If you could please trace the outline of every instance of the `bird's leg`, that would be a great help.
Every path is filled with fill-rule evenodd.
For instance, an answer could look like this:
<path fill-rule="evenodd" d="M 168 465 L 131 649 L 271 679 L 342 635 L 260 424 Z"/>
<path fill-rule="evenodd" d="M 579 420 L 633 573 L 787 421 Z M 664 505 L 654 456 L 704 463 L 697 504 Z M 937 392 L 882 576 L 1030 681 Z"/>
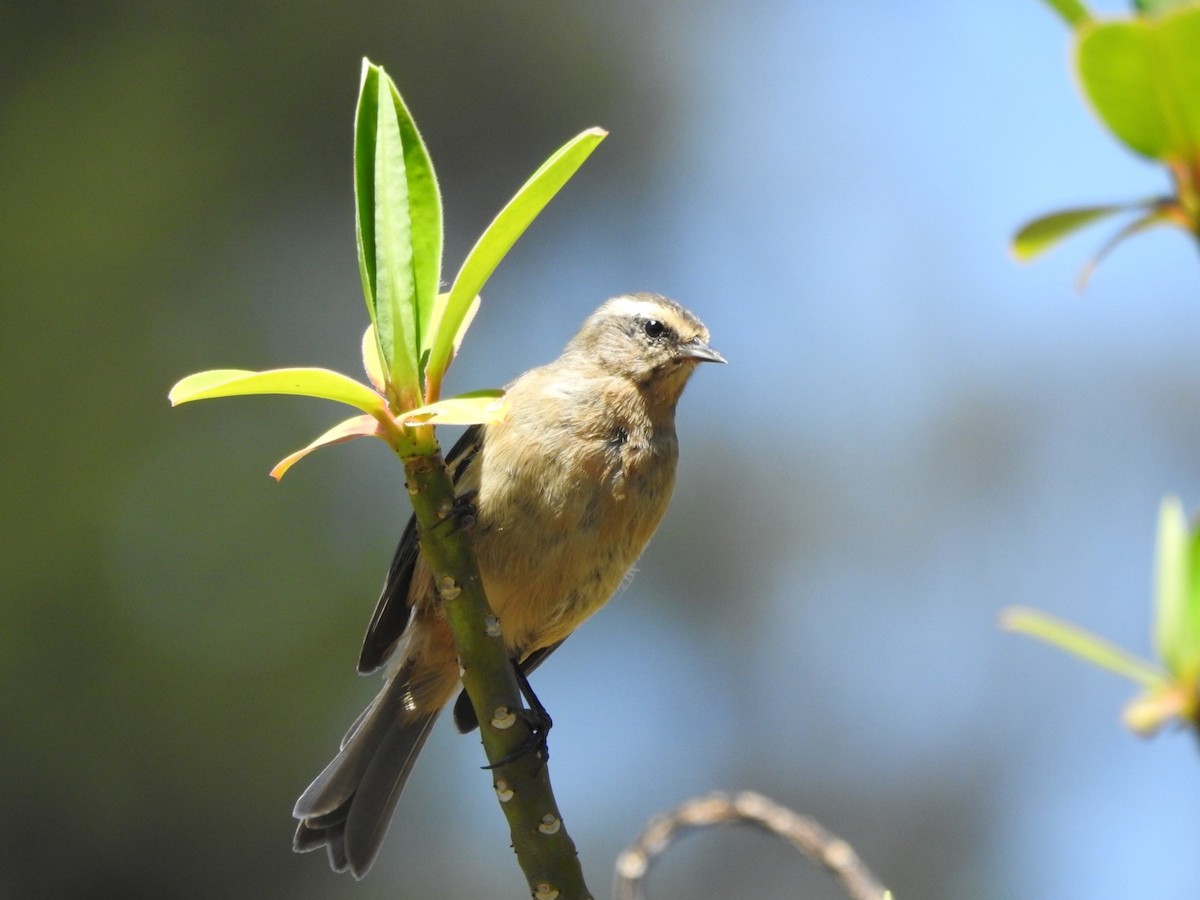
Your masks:
<path fill-rule="evenodd" d="M 531 732 L 536 736 L 542 760 L 548 759 L 547 735 L 553 725 L 553 721 L 550 715 L 533 690 L 526 674 L 515 658 L 512 663 L 520 691 L 525 700 L 529 705 L 529 709 L 524 711 L 529 722 Z"/>
<path fill-rule="evenodd" d="M 484 768 L 489 769 L 499 768 L 531 752 L 542 765 L 549 759 L 547 736 L 553 725 L 552 718 L 533 690 L 525 673 L 517 660 L 513 659 L 512 664 L 520 692 L 525 701 L 529 704 L 529 708 L 520 710 L 519 714 L 525 719 L 530 731 L 529 738 L 511 753 Z"/>
<path fill-rule="evenodd" d="M 464 529 L 469 528 L 475 524 L 477 517 L 477 508 L 476 501 L 478 497 L 478 490 L 468 490 L 457 496 L 450 515 L 456 520 L 460 528 Z"/>
<path fill-rule="evenodd" d="M 441 518 L 439 525 L 452 525 L 457 529 L 467 529 L 475 524 L 477 516 L 477 509 L 476 502 L 479 491 L 471 490 L 456 496 L 452 504 L 448 503 L 439 511 Z"/>

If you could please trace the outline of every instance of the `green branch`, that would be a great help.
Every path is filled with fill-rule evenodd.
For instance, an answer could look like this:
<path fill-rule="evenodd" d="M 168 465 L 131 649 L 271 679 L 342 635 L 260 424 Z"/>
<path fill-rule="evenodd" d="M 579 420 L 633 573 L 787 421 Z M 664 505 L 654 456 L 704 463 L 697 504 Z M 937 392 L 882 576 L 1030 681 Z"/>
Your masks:
<path fill-rule="evenodd" d="M 592 897 L 585 884 L 574 843 L 568 834 L 551 789 L 547 764 L 533 752 L 520 752 L 533 745 L 534 737 L 525 718 L 517 713 L 522 707 L 517 681 L 495 616 L 487 602 L 477 564 L 466 532 L 457 524 L 453 487 L 440 454 L 404 458 L 408 486 L 416 518 L 421 550 L 432 572 L 459 653 L 463 683 L 479 721 L 483 745 L 492 770 L 495 791 L 509 824 L 513 848 L 535 900 L 582 900 Z M 500 761 L 515 756 L 512 761 L 499 766 Z"/>

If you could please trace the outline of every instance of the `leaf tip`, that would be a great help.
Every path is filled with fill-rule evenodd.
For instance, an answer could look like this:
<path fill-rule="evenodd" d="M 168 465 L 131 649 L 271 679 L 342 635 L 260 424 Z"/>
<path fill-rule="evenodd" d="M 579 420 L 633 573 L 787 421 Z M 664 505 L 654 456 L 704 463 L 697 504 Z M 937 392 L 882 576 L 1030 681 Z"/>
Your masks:
<path fill-rule="evenodd" d="M 1000 611 L 997 620 L 997 625 L 1001 630 L 1013 632 L 1019 630 L 1021 623 L 1027 612 L 1024 608 L 1018 607 L 1006 607 Z"/>
<path fill-rule="evenodd" d="M 1008 247 L 1009 254 L 1016 263 L 1023 264 L 1027 264 L 1032 260 L 1035 254 L 1029 252 L 1026 248 L 1021 238 L 1021 234 L 1017 232 L 1010 241 Z"/>
<path fill-rule="evenodd" d="M 167 397 L 170 407 L 174 408 L 184 403 L 193 398 L 189 394 L 194 393 L 186 387 L 193 376 L 189 377 L 181 380 L 171 387 L 167 395 Z"/>

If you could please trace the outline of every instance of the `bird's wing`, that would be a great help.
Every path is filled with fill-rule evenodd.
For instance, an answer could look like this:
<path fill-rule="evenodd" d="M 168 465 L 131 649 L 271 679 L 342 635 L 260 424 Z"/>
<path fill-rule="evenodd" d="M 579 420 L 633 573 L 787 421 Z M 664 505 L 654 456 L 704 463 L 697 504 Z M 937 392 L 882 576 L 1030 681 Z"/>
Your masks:
<path fill-rule="evenodd" d="M 374 672 L 386 662 L 394 646 L 404 632 L 411 617 L 410 589 L 419 549 L 415 518 L 410 516 L 403 532 L 365 636 L 357 669 L 362 675 Z M 475 457 L 482 442 L 482 425 L 474 425 L 467 429 L 445 458 L 453 481 L 457 487 L 467 467 Z"/>

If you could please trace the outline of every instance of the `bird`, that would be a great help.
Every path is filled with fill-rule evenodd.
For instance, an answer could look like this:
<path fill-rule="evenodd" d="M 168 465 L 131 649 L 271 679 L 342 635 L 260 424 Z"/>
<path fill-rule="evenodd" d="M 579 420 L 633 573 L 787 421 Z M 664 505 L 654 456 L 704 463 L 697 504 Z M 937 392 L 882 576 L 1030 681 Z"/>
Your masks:
<path fill-rule="evenodd" d="M 706 325 L 678 302 L 655 293 L 633 293 L 610 298 L 587 318 L 556 360 L 521 374 L 506 387 L 507 413 L 501 422 L 469 427 L 444 459 L 458 500 L 470 506 L 464 521 L 489 605 L 499 621 L 504 643 L 522 681 L 620 588 L 665 514 L 673 488 L 678 454 L 675 407 L 691 375 L 701 362 L 726 362 L 710 345 Z M 421 554 L 414 518 L 408 519 L 364 639 L 358 665 L 360 675 L 384 670 L 385 685 L 343 737 L 337 755 L 299 797 L 292 814 L 299 822 L 292 844 L 297 853 L 326 848 L 332 869 L 364 877 L 377 856 L 402 789 L 438 715 L 460 689 L 459 661 L 430 570 Z M 475 714 L 463 691 L 453 714 L 462 733 L 476 727 Z"/>

